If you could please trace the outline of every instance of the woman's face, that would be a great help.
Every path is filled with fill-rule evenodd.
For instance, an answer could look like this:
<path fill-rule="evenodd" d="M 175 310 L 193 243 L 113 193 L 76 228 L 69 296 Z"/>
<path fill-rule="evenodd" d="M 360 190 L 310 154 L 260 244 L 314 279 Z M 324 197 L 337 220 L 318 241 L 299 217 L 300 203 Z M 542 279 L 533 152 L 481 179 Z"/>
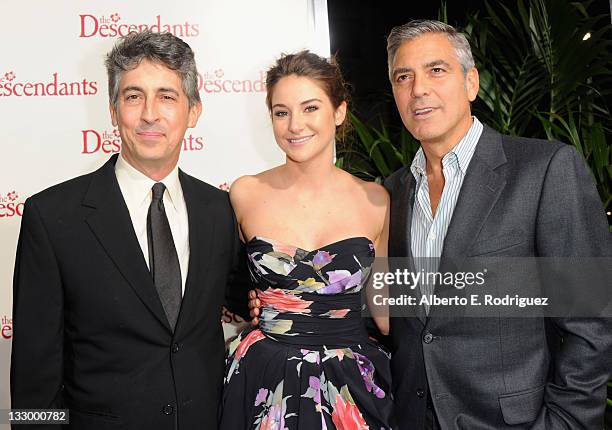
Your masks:
<path fill-rule="evenodd" d="M 302 162 L 310 160 L 322 154 L 327 150 L 331 150 L 335 135 L 336 126 L 342 124 L 346 115 L 346 105 L 345 101 L 335 110 L 325 91 L 313 79 L 294 75 L 290 75 L 280 79 L 273 88 L 271 103 L 271 110 L 273 130 L 276 141 L 288 158 L 296 162 Z"/>

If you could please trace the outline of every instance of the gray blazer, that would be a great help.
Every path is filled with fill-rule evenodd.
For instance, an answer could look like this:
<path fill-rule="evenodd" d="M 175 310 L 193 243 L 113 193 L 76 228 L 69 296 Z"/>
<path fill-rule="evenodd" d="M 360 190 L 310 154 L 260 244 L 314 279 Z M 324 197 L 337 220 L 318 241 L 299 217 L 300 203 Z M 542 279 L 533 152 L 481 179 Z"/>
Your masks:
<path fill-rule="evenodd" d="M 535 318 L 470 318 L 448 317 L 434 307 L 427 318 L 422 311 L 412 316 L 391 319 L 393 385 L 398 419 L 402 430 L 423 429 L 427 397 L 430 395 L 442 429 L 603 429 L 606 387 L 612 368 L 612 324 L 605 319 Z M 571 146 L 554 142 L 504 136 L 485 126 L 468 169 L 445 240 L 440 267 L 449 258 L 482 255 L 523 257 L 542 256 L 612 256 L 612 244 L 605 215 L 597 191 L 581 157 Z M 391 195 L 389 257 L 411 257 L 411 221 L 416 183 L 407 165 L 389 177 L 384 184 Z"/>

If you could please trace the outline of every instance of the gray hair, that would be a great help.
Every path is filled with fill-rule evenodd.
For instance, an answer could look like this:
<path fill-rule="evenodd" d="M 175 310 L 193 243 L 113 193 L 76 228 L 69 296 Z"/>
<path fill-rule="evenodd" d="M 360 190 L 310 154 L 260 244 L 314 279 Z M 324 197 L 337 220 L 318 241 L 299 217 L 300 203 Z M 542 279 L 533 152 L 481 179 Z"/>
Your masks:
<path fill-rule="evenodd" d="M 440 21 L 432 20 L 413 20 L 403 25 L 394 27 L 391 31 L 387 39 L 388 66 L 389 72 L 389 78 L 392 79 L 392 69 L 395 56 L 398 50 L 403 43 L 428 33 L 441 33 L 446 34 L 449 40 L 455 49 L 458 60 L 461 65 L 464 75 L 475 65 L 470 46 L 468 41 L 465 35 L 459 32 L 453 27 Z"/>
<path fill-rule="evenodd" d="M 183 91 L 187 94 L 190 109 L 201 101 L 198 89 L 198 75 L 193 52 L 189 45 L 169 32 L 160 33 L 147 30 L 141 32 L 132 32 L 119 40 L 107 56 L 105 62 L 108 76 L 109 98 L 112 105 L 116 107 L 119 94 L 119 84 L 124 72 L 131 70 L 137 67 L 144 58 L 162 64 L 170 69 L 176 71 L 181 77 Z"/>

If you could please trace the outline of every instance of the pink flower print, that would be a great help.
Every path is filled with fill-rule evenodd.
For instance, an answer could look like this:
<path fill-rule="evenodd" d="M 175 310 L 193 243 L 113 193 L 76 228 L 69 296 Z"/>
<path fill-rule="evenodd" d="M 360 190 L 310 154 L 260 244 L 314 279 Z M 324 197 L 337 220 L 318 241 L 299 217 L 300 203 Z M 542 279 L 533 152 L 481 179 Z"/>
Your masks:
<path fill-rule="evenodd" d="M 223 69 L 216 69 L 214 72 L 214 73 L 217 78 L 221 78 L 224 76 L 224 72 Z"/>
<path fill-rule="evenodd" d="M 332 420 L 337 429 L 338 430 L 368 430 L 369 428 L 359 410 L 355 404 L 349 401 L 345 402 L 340 394 L 337 394 L 334 409 L 332 415 Z"/>
<path fill-rule="evenodd" d="M 110 16 L 110 17 L 112 21 L 116 23 L 117 22 L 119 21 L 121 17 L 120 16 L 118 13 L 115 13 Z"/>
<path fill-rule="evenodd" d="M 281 289 L 267 288 L 265 291 L 257 290 L 259 299 L 260 299 L 262 306 L 269 306 L 280 312 L 310 313 L 310 309 L 308 309 L 313 302 L 304 300 L 296 295 L 287 294 Z"/>
<path fill-rule="evenodd" d="M 269 409 L 267 414 L 262 420 L 259 427 L 259 430 L 287 430 L 284 424 L 284 416 L 280 405 L 272 405 Z"/>
<path fill-rule="evenodd" d="M 335 309 L 331 310 L 327 313 L 330 318 L 342 318 L 346 316 L 350 310 L 351 309 Z"/>
<path fill-rule="evenodd" d="M 345 356 L 349 358 L 354 358 L 352 354 L 352 350 L 348 348 L 340 348 L 336 349 L 327 349 L 324 351 L 325 357 L 322 361 L 326 361 L 327 359 L 334 358 L 338 359 L 338 361 L 342 361 L 343 360 Z"/>
<path fill-rule="evenodd" d="M 8 193 L 7 192 L 7 196 L 9 200 L 14 201 L 18 198 L 18 195 L 14 190 Z"/>
<path fill-rule="evenodd" d="M 336 352 L 336 356 L 340 362 L 344 358 L 345 354 L 345 350 L 343 349 L 336 349 L 335 352 Z"/>
<path fill-rule="evenodd" d="M 265 338 L 265 335 L 260 331 L 262 330 L 257 329 L 249 333 L 240 343 L 235 352 L 234 356 L 234 360 L 240 360 L 244 356 L 245 356 L 249 348 L 255 343 Z"/>
<path fill-rule="evenodd" d="M 14 80 L 16 76 L 14 72 L 12 71 L 5 73 L 4 78 L 9 81 L 10 81 Z"/>
<path fill-rule="evenodd" d="M 272 247 L 274 252 L 284 253 L 292 258 L 294 258 L 296 251 L 296 247 L 279 243 L 272 243 Z"/>
<path fill-rule="evenodd" d="M 120 133 L 118 129 L 114 129 L 113 132 L 112 132 L 115 137 L 120 137 Z"/>

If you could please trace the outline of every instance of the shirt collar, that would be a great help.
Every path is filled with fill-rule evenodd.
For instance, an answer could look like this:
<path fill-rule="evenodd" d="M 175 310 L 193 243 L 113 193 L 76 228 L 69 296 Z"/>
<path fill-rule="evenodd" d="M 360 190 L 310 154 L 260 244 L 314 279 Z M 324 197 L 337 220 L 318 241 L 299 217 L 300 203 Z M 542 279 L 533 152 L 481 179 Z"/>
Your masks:
<path fill-rule="evenodd" d="M 473 122 L 467 133 L 463 137 L 443 158 L 443 165 L 446 165 L 447 159 L 456 158 L 460 169 L 463 175 L 465 174 L 483 130 L 483 124 L 473 115 Z M 413 175 L 418 181 L 421 176 L 426 175 L 426 158 L 421 146 L 413 159 L 410 169 Z"/>
<path fill-rule="evenodd" d="M 410 169 L 414 177 L 418 180 L 426 174 L 426 161 L 424 153 L 422 147 L 419 148 L 412 161 Z"/>
<path fill-rule="evenodd" d="M 178 165 L 164 178 L 160 181 L 155 181 L 139 171 L 126 161 L 120 153 L 115 166 L 115 173 L 125 199 L 128 206 L 139 206 L 145 203 L 149 205 L 152 193 L 152 186 L 157 182 L 162 182 L 166 187 L 169 200 L 176 210 L 182 194 L 178 172 Z"/>

